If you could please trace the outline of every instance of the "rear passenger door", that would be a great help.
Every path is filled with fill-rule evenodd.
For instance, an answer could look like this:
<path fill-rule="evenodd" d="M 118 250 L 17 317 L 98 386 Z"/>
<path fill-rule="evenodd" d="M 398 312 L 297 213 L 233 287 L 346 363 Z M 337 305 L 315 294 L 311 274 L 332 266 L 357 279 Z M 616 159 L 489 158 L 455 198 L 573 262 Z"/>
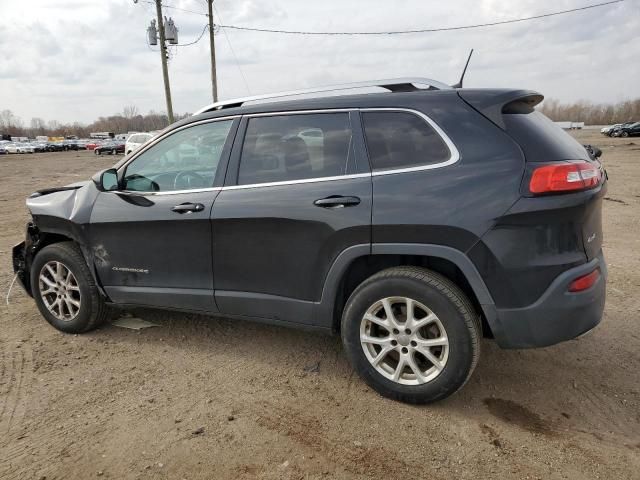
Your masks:
<path fill-rule="evenodd" d="M 324 280 L 334 259 L 350 245 L 370 245 L 370 230 L 372 185 L 357 112 L 343 111 L 255 114 L 243 118 L 234 146 L 224 187 L 216 200 L 212 213 L 215 298 L 220 311 L 226 314 L 259 317 L 306 324 L 313 324 L 313 304 L 321 299 Z"/>

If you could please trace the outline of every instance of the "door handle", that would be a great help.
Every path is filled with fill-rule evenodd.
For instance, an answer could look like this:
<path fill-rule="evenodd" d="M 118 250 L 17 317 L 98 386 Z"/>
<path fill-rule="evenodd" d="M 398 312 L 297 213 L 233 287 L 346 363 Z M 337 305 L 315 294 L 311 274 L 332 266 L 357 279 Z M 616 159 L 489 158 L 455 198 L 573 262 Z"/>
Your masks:
<path fill-rule="evenodd" d="M 354 206 L 358 205 L 361 201 L 359 197 L 353 196 L 339 196 L 330 196 L 325 198 L 319 199 L 314 202 L 314 205 L 325 208 L 329 208 L 334 209 L 347 207 Z"/>
<path fill-rule="evenodd" d="M 187 202 L 175 206 L 171 208 L 172 211 L 181 214 L 188 213 L 199 212 L 204 210 L 204 205 L 199 203 L 193 203 Z"/>

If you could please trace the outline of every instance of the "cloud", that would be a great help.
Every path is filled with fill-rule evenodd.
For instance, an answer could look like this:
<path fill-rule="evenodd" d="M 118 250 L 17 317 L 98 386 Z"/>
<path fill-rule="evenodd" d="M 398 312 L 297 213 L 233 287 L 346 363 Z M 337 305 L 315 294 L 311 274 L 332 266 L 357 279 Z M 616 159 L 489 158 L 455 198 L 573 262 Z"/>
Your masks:
<path fill-rule="evenodd" d="M 452 83 L 458 79 L 469 49 L 477 49 L 466 78 L 467 86 L 532 88 L 563 101 L 585 99 L 597 102 L 616 101 L 640 96 L 640 71 L 638 35 L 640 19 L 632 0 L 619 4 L 563 16 L 480 29 L 412 35 L 363 37 L 341 36 L 293 36 L 231 30 L 219 31 L 216 36 L 219 89 L 222 98 L 385 77 L 425 76 Z M 51 120 L 87 122 L 120 111 L 124 105 L 135 104 L 141 112 L 165 110 L 159 51 L 146 43 L 146 28 L 155 14 L 155 7 L 141 0 L 137 5 L 130 0 L 91 1 L 1 0 L 0 13 L 4 25 L 0 32 L 0 109 L 9 108 L 26 122 L 35 116 Z M 582 0 L 560 0 L 544 5 L 536 0 L 458 0 L 454 2 L 326 0 L 322 2 L 287 0 L 216 0 L 216 22 L 243 26 L 318 31 L 356 30 L 367 31 L 394 30 L 463 25 L 510 19 L 584 6 Z M 199 44 L 173 49 L 169 67 L 175 112 L 193 111 L 211 102 L 209 45 L 206 31 Z M 179 29 L 181 44 L 196 40 L 207 22 L 207 17 L 178 10 L 180 8 L 205 13 L 207 8 L 202 0 L 171 0 L 165 14 L 173 17 Z"/>

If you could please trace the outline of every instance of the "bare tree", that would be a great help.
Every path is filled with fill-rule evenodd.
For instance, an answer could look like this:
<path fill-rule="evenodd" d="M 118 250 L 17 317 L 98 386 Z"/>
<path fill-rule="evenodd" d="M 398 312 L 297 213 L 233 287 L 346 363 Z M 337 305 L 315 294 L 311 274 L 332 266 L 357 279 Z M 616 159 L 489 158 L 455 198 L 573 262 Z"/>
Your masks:
<path fill-rule="evenodd" d="M 29 132 L 33 135 L 44 135 L 45 133 L 45 121 L 41 118 L 37 117 L 33 117 L 31 120 L 30 124 L 31 132 Z"/>
<path fill-rule="evenodd" d="M 138 109 L 136 106 L 131 104 L 124 107 L 123 112 L 123 116 L 128 119 L 134 118 L 135 117 L 139 114 Z"/>

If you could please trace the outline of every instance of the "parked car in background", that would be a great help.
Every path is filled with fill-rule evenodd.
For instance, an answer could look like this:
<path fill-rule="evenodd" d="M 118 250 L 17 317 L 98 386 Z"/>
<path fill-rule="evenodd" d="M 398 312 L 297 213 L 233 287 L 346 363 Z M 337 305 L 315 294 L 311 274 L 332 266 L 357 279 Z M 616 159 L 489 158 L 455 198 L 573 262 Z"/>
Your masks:
<path fill-rule="evenodd" d="M 113 154 L 111 155 L 120 154 L 125 154 L 125 143 L 121 141 L 113 141 L 111 142 L 107 142 L 93 149 L 96 155 L 107 154 Z"/>
<path fill-rule="evenodd" d="M 5 149 L 6 149 L 8 153 L 16 154 L 33 153 L 34 151 L 33 147 L 26 147 L 24 144 L 20 143 L 9 143 L 5 145 Z"/>
<path fill-rule="evenodd" d="M 33 147 L 36 153 L 40 153 L 48 151 L 46 142 L 34 142 L 30 144 L 33 146 Z"/>
<path fill-rule="evenodd" d="M 613 130 L 610 135 L 614 137 L 623 137 L 636 136 L 640 136 L 640 122 L 636 122 L 629 124 L 625 124 Z"/>
<path fill-rule="evenodd" d="M 636 122 L 624 122 L 626 123 L 621 123 L 612 125 L 601 129 L 601 133 L 608 136 L 615 136 L 614 132 L 621 128 L 625 126 L 628 126 L 633 124 Z"/>
<path fill-rule="evenodd" d="M 150 133 L 135 133 L 130 135 L 125 144 L 125 153 L 128 155 L 134 151 L 155 136 Z"/>
<path fill-rule="evenodd" d="M 63 147 L 62 142 L 48 142 L 46 143 L 47 147 L 47 151 L 50 152 L 54 152 L 63 151 L 64 149 L 64 145 Z"/>
<path fill-rule="evenodd" d="M 392 79 L 355 85 L 385 89 L 385 93 L 334 95 L 343 85 L 305 93 L 330 92 L 323 98 L 278 101 L 286 92 L 258 105 L 245 98 L 216 103 L 175 124 L 111 168 L 96 174 L 92 180 L 33 193 L 26 202 L 32 218 L 24 241 L 13 249 L 13 269 L 45 319 L 60 331 L 77 334 L 93 330 L 110 317 L 108 305 L 157 307 L 304 327 L 340 334 L 350 364 L 368 385 L 387 397 L 412 403 L 436 402 L 452 394 L 466 384 L 479 360 L 483 334 L 503 348 L 544 347 L 574 338 L 598 326 L 604 310 L 607 267 L 602 250 L 602 205 L 607 189 L 607 174 L 596 157 L 534 108 L 544 96 L 528 90 L 454 88 L 429 79 Z"/>
<path fill-rule="evenodd" d="M 85 142 L 85 148 L 88 150 L 94 150 L 94 149 L 102 144 L 102 142 L 93 140 L 92 140 Z"/>
<path fill-rule="evenodd" d="M 70 150 L 76 150 L 78 149 L 78 145 L 76 140 L 63 140 L 62 143 L 63 150 L 67 151 Z"/>

